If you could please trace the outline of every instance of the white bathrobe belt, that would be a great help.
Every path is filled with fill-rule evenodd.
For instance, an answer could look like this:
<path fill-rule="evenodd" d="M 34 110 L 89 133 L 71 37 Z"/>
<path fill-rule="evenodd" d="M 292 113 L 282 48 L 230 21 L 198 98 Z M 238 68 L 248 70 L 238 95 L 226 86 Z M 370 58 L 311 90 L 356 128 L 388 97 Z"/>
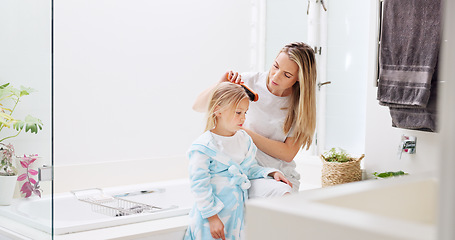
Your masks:
<path fill-rule="evenodd" d="M 239 166 L 231 165 L 225 172 L 219 173 L 210 180 L 212 184 L 229 184 L 232 186 L 236 186 L 236 185 L 244 191 L 248 190 L 250 188 L 251 184 L 246 174 L 243 173 L 242 170 L 239 170 Z"/>
<path fill-rule="evenodd" d="M 251 184 L 247 176 L 247 175 L 242 172 L 241 167 L 239 170 L 239 167 L 235 165 L 231 165 L 228 169 L 228 171 L 232 176 L 230 180 L 231 185 L 238 185 L 242 190 L 246 190 L 250 188 L 251 186 Z"/>

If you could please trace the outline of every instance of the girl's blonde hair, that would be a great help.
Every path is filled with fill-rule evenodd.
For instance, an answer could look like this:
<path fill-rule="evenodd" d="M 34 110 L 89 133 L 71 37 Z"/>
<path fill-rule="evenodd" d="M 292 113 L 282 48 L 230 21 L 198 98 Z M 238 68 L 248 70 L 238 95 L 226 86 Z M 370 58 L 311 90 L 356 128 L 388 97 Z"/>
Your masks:
<path fill-rule="evenodd" d="M 284 124 L 283 129 L 286 134 L 293 128 L 293 137 L 295 137 L 295 141 L 308 150 L 312 142 L 316 124 L 316 80 L 317 74 L 315 56 L 313 49 L 304 43 L 296 42 L 295 43 L 291 43 L 282 48 L 282 49 L 279 53 L 283 52 L 287 54 L 291 60 L 297 64 L 299 69 L 298 74 L 298 81 L 292 86 L 293 90 L 290 97 L 290 101 L 289 110 Z"/>
<path fill-rule="evenodd" d="M 229 82 L 220 82 L 215 88 L 210 98 L 208 107 L 207 116 L 207 121 L 205 131 L 213 129 L 216 125 L 216 110 L 215 112 L 216 107 L 219 107 L 218 111 L 222 111 L 223 109 L 230 108 L 234 109 L 231 111 L 235 111 L 235 107 L 239 104 L 241 100 L 246 99 L 250 99 L 249 98 L 245 90 L 240 85 Z"/>

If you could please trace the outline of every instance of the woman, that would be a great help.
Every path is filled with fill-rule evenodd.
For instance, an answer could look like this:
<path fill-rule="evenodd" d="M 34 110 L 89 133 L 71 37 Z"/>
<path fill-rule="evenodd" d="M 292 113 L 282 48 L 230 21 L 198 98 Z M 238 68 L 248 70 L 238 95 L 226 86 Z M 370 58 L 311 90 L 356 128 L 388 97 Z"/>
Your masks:
<path fill-rule="evenodd" d="M 292 192 L 298 192 L 300 175 L 295 170 L 296 165 L 293 159 L 300 149 L 304 147 L 308 149 L 312 142 L 316 124 L 316 67 L 314 51 L 311 47 L 303 43 L 296 42 L 286 45 L 279 53 L 269 71 L 262 73 L 246 73 L 240 74 L 230 71 L 225 74 L 220 81 L 230 81 L 236 83 L 243 83 L 259 95 L 259 100 L 250 104 L 247 120 L 243 129 L 250 135 L 258 149 L 256 159 L 260 165 L 281 170 L 285 176 L 292 184 Z M 259 179 L 253 181 L 249 193 L 250 198 L 259 197 L 280 196 L 288 192 L 288 185 L 279 182 L 273 183 L 273 179 Z M 193 109 L 202 112 L 207 108 L 208 98 L 213 90 L 213 86 L 200 94 L 196 100 Z"/>

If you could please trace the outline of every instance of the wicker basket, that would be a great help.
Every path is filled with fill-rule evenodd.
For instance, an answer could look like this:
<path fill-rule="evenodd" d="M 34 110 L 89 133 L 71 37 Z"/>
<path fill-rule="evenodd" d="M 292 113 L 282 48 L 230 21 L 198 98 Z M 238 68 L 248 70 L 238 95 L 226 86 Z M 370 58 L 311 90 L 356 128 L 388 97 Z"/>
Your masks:
<path fill-rule="evenodd" d="M 323 163 L 322 170 L 322 187 L 325 187 L 339 184 L 352 182 L 356 181 L 360 181 L 362 178 L 362 172 L 360 166 L 360 162 L 364 157 L 363 153 L 362 156 L 358 158 L 351 158 L 351 161 L 341 163 L 339 162 L 327 162 L 321 154 L 321 159 Z"/>

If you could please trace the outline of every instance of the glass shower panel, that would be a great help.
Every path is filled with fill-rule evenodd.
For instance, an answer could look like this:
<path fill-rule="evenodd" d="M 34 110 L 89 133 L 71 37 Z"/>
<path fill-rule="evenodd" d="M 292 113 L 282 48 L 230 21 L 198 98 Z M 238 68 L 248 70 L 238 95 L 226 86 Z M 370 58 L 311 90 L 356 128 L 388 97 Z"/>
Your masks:
<path fill-rule="evenodd" d="M 353 154 L 360 154 L 365 152 L 365 145 L 364 141 L 365 135 L 366 94 L 368 62 L 369 6 L 370 1 L 356 0 L 346 0 L 342 1 L 330 1 L 328 6 L 327 61 L 327 80 L 332 82 L 326 89 L 326 129 L 325 144 L 324 148 L 329 149 L 333 147 L 340 147 Z"/>
<path fill-rule="evenodd" d="M 287 44 L 293 42 L 307 42 L 307 16 L 306 12 L 307 8 L 307 4 L 305 1 L 293 0 L 275 1 L 277 0 L 267 0 L 266 5 L 266 44 L 265 55 L 266 59 L 265 64 L 265 70 L 268 71 L 272 65 L 279 51 Z"/>
<path fill-rule="evenodd" d="M 308 44 L 308 16 L 307 12 L 308 6 L 308 2 L 304 1 L 292 0 L 279 1 L 269 0 L 266 3 L 266 22 L 265 67 L 265 71 L 268 71 L 271 67 L 280 50 L 287 44 L 293 42 L 303 42 Z M 317 132 L 315 138 L 309 150 L 301 150 L 298 155 L 316 155 L 316 144 Z M 316 56 L 318 62 L 320 56 Z M 317 109 L 320 111 L 318 106 Z"/>
<path fill-rule="evenodd" d="M 0 142 L 6 145 L 11 144 L 15 151 L 12 158 L 17 171 L 12 182 L 15 186 L 13 195 L 9 202 L 4 202 L 0 208 L 0 239 L 52 239 L 52 198 L 53 194 L 52 183 L 52 114 L 51 107 L 52 65 L 51 61 L 52 29 L 52 2 L 48 0 L 13 0 L 15 1 L 1 1 L 0 15 L 0 107 L 2 107 L 0 114 Z M 6 195 L 6 188 L 2 183 L 3 179 L 0 173 L 0 196 Z"/>
<path fill-rule="evenodd" d="M 318 77 L 323 75 L 321 71 L 325 73 L 327 78 L 322 81 L 331 81 L 330 85 L 324 86 L 326 101 L 324 109 L 318 109 L 318 116 L 322 115 L 326 116 L 318 118 L 318 125 L 322 126 L 321 133 L 317 133 L 318 144 L 323 144 L 317 148 L 323 151 L 335 147 L 341 147 L 353 154 L 364 153 L 365 120 L 366 108 L 367 66 L 368 61 L 369 7 L 370 1 L 354 0 L 346 0 L 344 1 L 325 1 L 327 8 L 327 46 L 325 50 L 327 55 L 326 67 L 318 68 Z M 308 17 L 307 12 L 308 2 L 302 1 L 287 0 L 285 1 L 267 1 L 266 32 L 266 71 L 270 66 L 278 52 L 284 44 L 294 41 L 308 42 Z M 321 56 L 317 54 L 317 60 L 322 61 Z M 310 150 L 306 154 L 312 154 L 315 152 Z M 325 123 L 319 122 L 324 119 Z"/>

